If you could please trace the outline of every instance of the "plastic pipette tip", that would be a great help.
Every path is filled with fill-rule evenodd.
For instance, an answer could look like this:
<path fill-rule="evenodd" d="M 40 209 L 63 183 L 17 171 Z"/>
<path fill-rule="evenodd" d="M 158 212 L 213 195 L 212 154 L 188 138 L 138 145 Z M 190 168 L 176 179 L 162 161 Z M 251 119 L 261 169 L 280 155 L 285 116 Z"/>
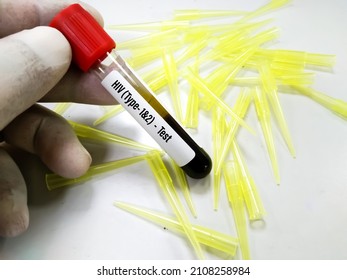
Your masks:
<path fill-rule="evenodd" d="M 168 82 L 170 93 L 176 115 L 178 119 L 182 124 L 183 121 L 183 113 L 180 94 L 178 86 L 178 74 L 177 67 L 174 56 L 172 51 L 167 49 L 162 49 L 162 58 L 164 69 L 165 74 Z"/>
<path fill-rule="evenodd" d="M 314 81 L 315 76 L 316 78 L 316 73 L 310 72 L 306 72 L 302 65 L 285 62 L 277 61 L 273 61 L 271 56 L 267 55 L 259 54 L 255 54 L 255 60 L 251 59 L 245 66 L 246 69 L 250 69 L 252 70 L 257 69 L 258 65 L 257 59 L 265 59 L 271 61 L 271 71 L 275 79 L 278 86 L 283 85 L 299 85 L 297 86 L 311 85 Z M 245 76 L 247 77 L 237 77 L 231 80 L 230 83 L 232 85 L 236 85 L 246 87 L 252 87 L 261 85 L 262 83 L 261 79 L 258 77 Z"/>
<path fill-rule="evenodd" d="M 307 53 L 306 51 L 306 58 L 305 62 L 306 64 L 320 67 L 324 67 L 328 69 L 332 69 L 336 62 L 336 56 L 334 55 L 325 54 L 311 53 Z"/>
<path fill-rule="evenodd" d="M 255 132 L 247 123 L 231 110 L 229 106 L 227 105 L 218 97 L 212 92 L 201 78 L 195 74 L 189 67 L 185 73 L 186 78 L 191 82 L 191 85 L 196 87 L 198 91 L 202 93 L 210 98 L 219 106 L 228 114 L 232 116 L 234 118 L 244 127 L 253 134 L 255 134 Z"/>
<path fill-rule="evenodd" d="M 138 156 L 119 160 L 100 164 L 91 166 L 85 174 L 77 178 L 73 178 L 71 179 L 62 177 L 56 174 L 46 174 L 46 185 L 49 190 L 53 190 L 58 188 L 65 187 L 75 184 L 80 183 L 87 181 L 97 175 L 118 169 L 138 162 L 146 159 L 146 155 Z"/>
<path fill-rule="evenodd" d="M 198 93 L 195 88 L 191 87 L 188 97 L 187 101 L 186 110 L 186 114 L 184 122 L 184 126 L 187 128 L 192 128 L 196 129 L 198 127 L 199 121 L 199 97 Z"/>
<path fill-rule="evenodd" d="M 220 190 L 222 179 L 221 181 L 222 176 L 221 172 L 214 172 L 213 175 L 213 208 L 216 212 L 219 208 L 220 194 Z"/>
<path fill-rule="evenodd" d="M 165 73 L 163 67 L 159 66 L 158 67 L 154 67 L 154 68 L 143 75 L 143 79 L 147 82 L 148 86 L 155 92 L 156 92 L 162 89 L 163 87 L 167 85 L 167 81 L 165 77 Z M 176 65 L 179 66 L 187 60 L 193 56 L 196 56 L 202 49 L 206 47 L 207 43 L 204 39 L 204 37 L 202 37 L 196 42 L 195 42 L 188 47 L 181 53 L 177 56 L 176 61 Z"/>
<path fill-rule="evenodd" d="M 206 18 L 216 17 L 235 16 L 241 16 L 247 14 L 247 12 L 245 11 L 238 11 L 218 10 L 199 10 L 195 9 L 197 10 L 176 10 L 174 13 L 174 18 L 177 20 L 196 20 Z"/>
<path fill-rule="evenodd" d="M 234 34 L 239 31 L 245 32 L 249 32 L 256 29 L 261 27 L 271 22 L 273 22 L 273 19 L 267 19 L 262 21 L 254 22 L 249 22 L 218 24 L 207 24 L 207 23 L 203 25 L 192 25 L 190 26 L 190 30 L 195 29 L 205 31 L 208 35 L 209 33 L 209 38 L 211 42 L 221 41 L 227 39 L 230 35 Z"/>
<path fill-rule="evenodd" d="M 198 126 L 199 110 L 199 94 L 197 90 L 192 85 L 188 94 L 188 95 L 186 107 L 186 114 L 184 122 L 185 127 L 193 128 L 197 128 Z M 199 57 L 200 56 L 196 55 L 195 58 L 193 70 L 196 73 L 198 73 L 200 64 Z"/>
<path fill-rule="evenodd" d="M 228 86 L 230 80 L 234 79 L 241 69 L 253 55 L 258 48 L 258 46 L 254 45 L 236 56 L 232 60 L 221 67 L 211 74 L 207 79 L 207 84 L 213 89 L 217 89 L 222 85 Z"/>
<path fill-rule="evenodd" d="M 277 89 L 277 85 L 274 76 L 271 72 L 270 67 L 268 61 L 260 61 L 258 65 L 260 76 L 264 90 L 266 93 L 274 113 L 274 115 L 278 124 L 283 137 L 292 156 L 295 158 L 296 156 L 295 149 L 291 137 L 283 111 L 279 99 Z"/>
<path fill-rule="evenodd" d="M 197 213 L 192 199 L 188 182 L 185 172 L 171 159 L 171 164 L 174 170 L 175 176 L 177 180 L 182 191 L 184 197 L 188 206 L 192 214 L 195 218 L 197 217 Z"/>
<path fill-rule="evenodd" d="M 276 152 L 274 142 L 271 125 L 270 111 L 269 107 L 267 103 L 266 97 L 260 87 L 256 87 L 253 91 L 254 102 L 258 119 L 260 123 L 262 129 L 268 152 L 272 167 L 276 182 L 279 186 L 280 182 L 280 178 Z"/>
<path fill-rule="evenodd" d="M 68 121 L 74 130 L 77 136 L 96 140 L 101 141 L 111 142 L 127 146 L 136 149 L 144 150 L 145 151 L 149 151 L 155 149 L 155 148 L 145 145 L 135 141 L 128 138 L 117 135 L 103 131 L 78 123 L 72 121 Z"/>
<path fill-rule="evenodd" d="M 173 52 L 182 48 L 182 42 L 178 41 L 174 41 L 174 42 L 165 44 L 165 48 L 160 45 L 158 46 L 151 46 L 135 49 L 131 51 L 131 56 L 126 59 L 126 62 L 133 68 L 141 68 L 152 63 L 153 62 L 158 60 L 162 58 L 163 53 L 163 49 L 169 49 Z M 156 76 L 158 73 L 157 71 Z"/>
<path fill-rule="evenodd" d="M 233 141 L 231 146 L 234 160 L 238 167 L 240 179 L 242 183 L 242 190 L 247 209 L 250 220 L 260 220 L 264 218 L 265 212 L 264 208 L 254 181 L 249 171 L 240 149 L 236 141 Z"/>
<path fill-rule="evenodd" d="M 291 2 L 291 0 L 270 0 L 270 2 L 249 13 L 239 20 L 240 22 L 249 20 L 255 17 L 261 16 L 262 15 L 266 13 L 279 8 Z"/>
<path fill-rule="evenodd" d="M 277 84 L 280 85 L 284 85 L 303 86 L 308 86 L 313 84 L 315 76 L 316 76 L 315 73 L 306 73 L 289 75 L 283 74 L 285 75 L 276 74 L 275 72 Z"/>
<path fill-rule="evenodd" d="M 111 29 L 120 30 L 141 31 L 153 32 L 154 31 L 163 31 L 171 29 L 182 28 L 190 26 L 190 22 L 186 20 L 168 20 L 170 21 L 152 22 L 130 24 L 108 25 L 107 28 Z"/>
<path fill-rule="evenodd" d="M 173 29 L 162 31 L 161 31 L 153 33 L 137 38 L 122 42 L 117 44 L 117 49 L 126 50 L 137 49 L 141 47 L 149 48 L 147 47 L 150 45 L 155 46 L 155 45 L 159 46 L 164 44 L 166 42 L 176 42 L 177 44 L 177 30 Z"/>
<path fill-rule="evenodd" d="M 213 150 L 213 154 L 214 162 L 218 162 L 220 155 L 220 148 L 224 142 L 226 125 L 225 116 L 223 112 L 219 107 L 213 108 L 212 123 Z M 213 204 L 214 210 L 218 210 L 220 194 L 221 172 L 216 170 L 216 164 L 213 167 Z"/>
<path fill-rule="evenodd" d="M 122 112 L 126 109 L 120 105 L 116 105 L 115 107 L 109 110 L 102 116 L 95 120 L 93 124 L 95 126 L 97 126 L 111 118 L 115 116 L 121 112 Z"/>
<path fill-rule="evenodd" d="M 274 27 L 264 31 L 260 32 L 255 35 L 251 36 L 247 33 L 245 34 L 239 31 L 231 40 L 227 41 L 220 41 L 212 51 L 211 49 L 211 54 L 206 58 L 213 59 L 217 59 L 224 56 L 228 56 L 231 54 L 237 54 L 245 50 L 250 51 L 249 49 L 258 47 L 275 39 L 279 37 L 279 29 Z"/>
<path fill-rule="evenodd" d="M 196 235 L 199 242 L 207 246 L 221 251 L 234 256 L 237 250 L 238 240 L 233 237 L 208 228 L 196 225 L 192 225 L 193 230 Z M 184 234 L 184 230 L 181 224 L 175 219 L 166 215 L 150 210 L 142 208 L 136 206 L 121 202 L 115 202 L 114 205 L 119 208 L 143 218 L 145 218 L 161 226 L 164 226 L 170 230 L 174 230 Z"/>
<path fill-rule="evenodd" d="M 319 69 L 325 68 L 330 70 L 334 65 L 336 61 L 336 56 L 334 55 L 315 53 L 293 50 L 280 49 L 274 50 L 262 50 L 260 53 L 265 54 L 269 57 L 272 57 L 273 61 L 289 63 L 298 65 L 302 67 L 313 66 L 319 67 Z"/>
<path fill-rule="evenodd" d="M 53 109 L 54 113 L 55 111 L 56 113 L 61 115 L 64 114 L 71 105 L 71 103 L 58 103 Z"/>
<path fill-rule="evenodd" d="M 347 102 L 342 100 L 337 99 L 327 95 L 314 89 L 309 87 L 299 86 L 291 86 L 300 93 L 307 96 L 338 115 L 339 116 L 343 118 L 347 118 Z"/>
<path fill-rule="evenodd" d="M 239 124 L 236 121 L 232 120 L 227 128 L 226 135 L 224 138 L 223 142 L 219 148 L 221 152 L 220 153 L 217 160 L 216 161 L 215 167 L 216 173 L 220 173 L 228 153 L 231 149 L 231 145 L 234 140 L 236 135 L 239 128 Z M 240 117 L 244 118 L 251 102 L 251 95 L 245 90 L 241 90 L 233 108 L 236 114 L 237 113 Z"/>
<path fill-rule="evenodd" d="M 150 151 L 146 156 L 147 161 L 159 185 L 171 206 L 176 216 L 182 225 L 187 236 L 194 249 L 196 254 L 199 259 L 203 259 L 205 258 L 200 245 L 197 240 L 197 238 L 193 231 L 192 226 L 182 204 L 179 199 L 179 198 L 168 171 L 158 152 L 154 151 Z"/>
<path fill-rule="evenodd" d="M 234 219 L 236 226 L 240 247 L 243 259 L 250 259 L 250 252 L 248 240 L 247 225 L 243 195 L 241 187 L 241 181 L 238 173 L 237 164 L 233 161 L 231 161 L 226 164 L 224 172 L 225 183 L 227 190 L 228 198 L 232 208 Z"/>
<path fill-rule="evenodd" d="M 141 52 L 140 51 L 136 53 L 135 54 L 135 50 L 132 55 L 126 59 L 126 62 L 134 69 L 138 69 L 147 65 L 160 58 L 161 54 L 161 50 L 159 50 L 156 48 L 140 48 Z"/>
<path fill-rule="evenodd" d="M 233 53 L 243 52 L 249 48 L 262 46 L 261 45 L 273 40 L 277 38 L 279 34 L 279 29 L 274 27 L 260 32 L 252 35 L 251 31 L 259 26 L 255 24 L 254 25 L 240 30 L 234 31 L 218 40 L 215 50 L 216 58 L 223 56 L 226 56 Z M 218 55 L 217 51 L 222 55 Z"/>

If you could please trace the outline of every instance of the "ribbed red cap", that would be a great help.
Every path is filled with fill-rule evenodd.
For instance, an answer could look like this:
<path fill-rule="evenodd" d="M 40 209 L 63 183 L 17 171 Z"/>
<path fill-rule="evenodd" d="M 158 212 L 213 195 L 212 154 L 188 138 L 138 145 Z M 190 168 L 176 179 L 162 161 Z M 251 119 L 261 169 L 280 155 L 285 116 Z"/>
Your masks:
<path fill-rule="evenodd" d="M 79 68 L 86 72 L 100 59 L 105 58 L 107 53 L 111 51 L 116 46 L 114 41 L 91 15 L 78 4 L 73 4 L 64 9 L 54 17 L 50 24 L 50 26 L 59 30 L 66 37 L 70 44 L 72 49 L 72 61 L 79 66 Z"/>

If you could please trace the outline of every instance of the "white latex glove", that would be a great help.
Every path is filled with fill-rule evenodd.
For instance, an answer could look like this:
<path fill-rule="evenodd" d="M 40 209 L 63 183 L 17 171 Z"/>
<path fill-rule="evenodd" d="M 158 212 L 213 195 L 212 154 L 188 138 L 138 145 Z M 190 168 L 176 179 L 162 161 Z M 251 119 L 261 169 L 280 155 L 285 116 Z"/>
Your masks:
<path fill-rule="evenodd" d="M 89 168 L 91 161 L 91 156 L 80 143 L 69 125 L 63 118 L 35 103 L 39 101 L 66 102 L 76 102 L 100 104 L 112 104 L 116 102 L 102 88 L 96 78 L 92 75 L 83 73 L 74 67 L 70 67 L 71 57 L 71 50 L 67 41 L 60 32 L 47 26 L 53 17 L 61 10 L 76 1 L 42 0 L 0 0 L 0 143 L 0 236 L 8 237 L 20 234 L 27 229 L 29 222 L 26 185 L 22 175 L 18 167 L 6 150 L 11 146 L 36 154 L 49 169 L 62 176 L 71 178 L 81 176 Z M 89 6 L 82 4 L 102 25 L 102 19 L 99 13 Z"/>

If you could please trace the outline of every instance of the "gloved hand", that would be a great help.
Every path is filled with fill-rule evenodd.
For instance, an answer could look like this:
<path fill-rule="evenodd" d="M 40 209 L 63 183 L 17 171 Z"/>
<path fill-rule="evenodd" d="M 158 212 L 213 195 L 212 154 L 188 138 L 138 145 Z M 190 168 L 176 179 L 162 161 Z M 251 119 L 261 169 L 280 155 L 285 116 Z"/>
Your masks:
<path fill-rule="evenodd" d="M 115 100 L 104 90 L 97 79 L 92 74 L 84 73 L 70 65 L 71 59 L 71 50 L 68 42 L 60 32 L 47 26 L 53 17 L 61 10 L 76 1 L 62 0 L 1 0 L 0 5 L 0 236 L 8 237 L 17 235 L 27 230 L 29 219 L 26 185 L 18 166 L 5 149 L 10 146 L 22 149 L 28 152 L 36 154 L 49 169 L 62 176 L 71 178 L 80 176 L 88 170 L 92 158 L 78 140 L 70 126 L 64 119 L 42 106 L 35 103 L 39 101 L 62 102 L 75 102 L 99 104 L 114 104 Z M 99 13 L 91 7 L 81 3 L 98 21 L 102 24 L 102 19 Z"/>

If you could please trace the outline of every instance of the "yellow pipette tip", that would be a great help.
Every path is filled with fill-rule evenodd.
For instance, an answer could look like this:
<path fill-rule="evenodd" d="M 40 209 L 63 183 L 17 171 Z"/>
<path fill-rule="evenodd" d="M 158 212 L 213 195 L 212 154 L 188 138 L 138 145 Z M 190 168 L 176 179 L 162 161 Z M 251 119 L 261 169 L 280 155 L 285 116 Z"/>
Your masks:
<path fill-rule="evenodd" d="M 213 150 L 213 156 L 214 162 L 217 162 L 220 157 L 220 148 L 224 142 L 225 136 L 226 124 L 224 112 L 218 107 L 214 107 L 212 117 L 212 128 Z M 218 210 L 220 194 L 221 172 L 216 169 L 216 165 L 213 165 L 213 204 L 214 210 Z"/>
<path fill-rule="evenodd" d="M 347 118 L 347 102 L 342 100 L 337 99 L 327 95 L 314 89 L 309 87 L 299 86 L 291 86 L 300 93 L 307 96 L 338 115 L 339 116 L 343 118 Z"/>
<path fill-rule="evenodd" d="M 225 164 L 223 175 L 224 173 L 225 183 L 227 190 L 228 198 L 232 208 L 235 223 L 238 235 L 238 238 L 243 259 L 250 259 L 250 252 L 248 239 L 247 226 L 247 222 L 245 212 L 244 200 L 242 191 L 241 186 L 241 181 L 239 177 L 239 172 L 237 168 L 237 164 L 233 161 L 230 161 Z"/>
<path fill-rule="evenodd" d="M 132 24 L 123 24 L 115 25 L 117 24 L 109 25 L 105 28 L 116 30 L 142 31 L 150 32 L 157 31 L 165 31 L 165 30 L 185 28 L 189 26 L 190 22 L 186 20 L 167 20 L 169 21 L 153 22 L 138 23 Z"/>
<path fill-rule="evenodd" d="M 265 211 L 255 183 L 249 171 L 240 149 L 236 141 L 233 141 L 231 147 L 234 159 L 238 167 L 240 179 L 242 183 L 242 190 L 247 209 L 250 220 L 262 220 L 265 214 Z"/>
<path fill-rule="evenodd" d="M 232 120 L 229 125 L 225 136 L 223 142 L 220 146 L 221 151 L 218 157 L 215 162 L 216 162 L 215 167 L 215 172 L 220 173 L 223 165 L 231 146 L 232 141 L 234 140 L 238 130 L 239 126 L 239 125 L 236 121 Z M 237 99 L 236 100 L 234 107 L 234 112 L 240 116 L 240 117 L 244 118 L 251 102 L 251 95 L 247 90 L 243 89 L 242 89 Z"/>
<path fill-rule="evenodd" d="M 185 127 L 192 128 L 197 128 L 198 126 L 199 110 L 199 94 L 197 90 L 192 86 L 191 86 L 187 100 L 186 109 L 186 114 L 184 122 Z M 197 55 L 195 56 L 194 69 L 195 73 L 199 73 L 199 56 Z"/>
<path fill-rule="evenodd" d="M 183 122 L 183 112 L 181 102 L 181 98 L 178 86 L 178 74 L 177 67 L 173 53 L 171 50 L 165 49 L 163 47 L 162 52 L 162 59 L 164 67 L 164 71 L 168 82 L 170 93 L 174 108 L 178 121 Z"/>
<path fill-rule="evenodd" d="M 331 70 L 336 63 L 336 56 L 334 55 L 325 54 L 311 53 L 306 53 L 306 58 L 305 63 L 308 64 L 320 67 L 325 67 Z"/>
<path fill-rule="evenodd" d="M 308 86 L 313 84 L 315 76 L 316 76 L 315 73 L 307 73 L 287 75 L 280 75 L 275 73 L 278 86 L 279 85 L 287 85 L 292 86 L 290 85 L 297 86 Z"/>
<path fill-rule="evenodd" d="M 236 114 L 233 111 L 229 106 L 225 104 L 225 102 L 215 95 L 202 79 L 197 75 L 189 68 L 187 70 L 184 74 L 185 76 L 191 84 L 192 86 L 196 87 L 197 90 L 210 98 L 223 110 L 234 118 L 244 127 L 250 132 L 255 135 L 256 134 L 253 128 L 252 128 L 241 118 Z"/>
<path fill-rule="evenodd" d="M 77 136 L 85 138 L 93 139 L 98 141 L 111 142 L 119 144 L 124 145 L 131 148 L 146 151 L 154 150 L 155 148 L 140 143 L 125 137 L 117 135 L 96 129 L 76 122 L 70 121 L 69 122 L 70 126 L 71 125 L 75 132 Z M 161 151 L 162 155 L 165 152 Z"/>
<path fill-rule="evenodd" d="M 142 155 L 134 157 L 128 158 L 100 164 L 91 166 L 84 175 L 80 176 L 81 177 L 71 179 L 62 177 L 56 174 L 46 174 L 45 178 L 46 180 L 46 185 L 48 190 L 52 190 L 60 188 L 87 181 L 97 175 L 118 169 L 138 162 L 146 159 L 146 155 Z"/>
<path fill-rule="evenodd" d="M 197 9 L 193 10 L 175 10 L 174 13 L 174 18 L 177 20 L 196 20 L 200 19 L 216 17 L 237 16 L 241 16 L 247 14 L 247 12 L 245 11 L 240 11 L 220 10 L 200 10 Z"/>
<path fill-rule="evenodd" d="M 279 186 L 280 182 L 280 178 L 277 158 L 274 141 L 272 132 L 270 115 L 270 111 L 265 94 L 260 87 L 256 87 L 253 91 L 254 102 L 258 119 L 261 125 L 268 152 L 276 182 Z"/>
<path fill-rule="evenodd" d="M 274 75 L 272 74 L 270 69 L 269 62 L 263 60 L 258 62 L 258 67 L 263 87 L 266 93 L 274 113 L 274 115 L 278 124 L 283 137 L 286 143 L 290 153 L 295 159 L 296 153 L 287 124 L 279 99 L 277 90 L 277 86 Z"/>
<path fill-rule="evenodd" d="M 220 195 L 221 177 L 221 173 L 214 173 L 213 176 L 213 209 L 216 211 L 218 211 L 219 207 Z"/>
<path fill-rule="evenodd" d="M 159 66 L 160 67 L 155 67 L 151 70 L 144 74 L 142 78 L 146 81 L 149 87 L 155 92 L 157 92 L 167 85 L 167 80 L 165 77 L 165 73 L 163 67 Z M 178 67 L 180 65 L 190 58 L 194 56 L 197 56 L 200 51 L 205 48 L 207 44 L 207 40 L 205 40 L 205 36 L 203 36 L 196 41 L 188 47 L 181 53 L 177 56 L 176 63 Z"/>
<path fill-rule="evenodd" d="M 137 50 L 142 47 L 146 48 L 150 45 L 155 46 L 160 46 L 164 44 L 165 43 L 176 43 L 179 39 L 177 35 L 177 30 L 175 29 L 171 29 L 169 30 L 161 31 L 153 33 L 137 38 L 128 40 L 117 44 L 117 49 L 122 50 Z"/>
<path fill-rule="evenodd" d="M 192 88 L 189 93 L 186 107 L 187 107 L 186 111 L 186 115 L 183 123 L 186 128 L 190 128 L 194 129 L 198 128 L 199 122 L 199 96 L 197 91 L 193 88 Z"/>
<path fill-rule="evenodd" d="M 150 64 L 162 58 L 163 50 L 164 49 L 171 49 L 172 51 L 173 52 L 182 48 L 182 43 L 179 41 L 173 41 L 175 42 L 165 44 L 165 48 L 160 45 L 159 46 L 155 46 L 145 47 L 137 49 L 131 51 L 132 55 L 126 59 L 126 62 L 133 68 L 140 68 Z M 154 74 L 158 76 L 158 72 Z"/>
<path fill-rule="evenodd" d="M 72 103 L 64 102 L 65 103 L 60 103 L 56 104 L 56 105 L 53 109 L 54 113 L 55 111 L 56 113 L 61 115 L 66 112 L 71 105 L 72 105 Z"/>
<path fill-rule="evenodd" d="M 93 125 L 95 126 L 99 125 L 109 119 L 115 116 L 121 112 L 125 110 L 124 109 L 121 105 L 116 105 L 115 107 L 109 110 L 102 116 L 94 121 Z"/>
<path fill-rule="evenodd" d="M 205 259 L 205 258 L 200 245 L 197 240 L 197 238 L 194 233 L 191 224 L 182 204 L 179 198 L 168 171 L 160 155 L 157 151 L 151 151 L 146 154 L 146 159 L 159 185 L 171 206 L 174 211 L 184 230 L 191 244 L 194 249 L 196 254 L 199 259 Z"/>
<path fill-rule="evenodd" d="M 195 217 L 196 218 L 197 217 L 197 213 L 192 199 L 188 182 L 185 172 L 171 159 L 171 164 L 174 170 L 175 174 L 176 177 L 185 199 L 188 206 L 194 218 Z"/>
<path fill-rule="evenodd" d="M 207 246 L 221 251 L 233 256 L 236 254 L 238 242 L 237 238 L 230 236 L 208 228 L 197 225 L 192 225 L 193 230 L 196 235 L 199 242 Z M 164 226 L 170 230 L 174 230 L 184 234 L 184 230 L 181 224 L 175 219 L 166 215 L 150 210 L 142 208 L 136 206 L 121 202 L 115 202 L 114 206 L 141 217 L 149 220 L 161 226 Z"/>
<path fill-rule="evenodd" d="M 270 2 L 269 2 L 255 10 L 247 14 L 242 18 L 238 21 L 240 22 L 249 20 L 255 17 L 261 16 L 262 15 L 273 10 L 280 8 L 285 5 L 291 2 L 291 0 L 270 0 Z"/>

